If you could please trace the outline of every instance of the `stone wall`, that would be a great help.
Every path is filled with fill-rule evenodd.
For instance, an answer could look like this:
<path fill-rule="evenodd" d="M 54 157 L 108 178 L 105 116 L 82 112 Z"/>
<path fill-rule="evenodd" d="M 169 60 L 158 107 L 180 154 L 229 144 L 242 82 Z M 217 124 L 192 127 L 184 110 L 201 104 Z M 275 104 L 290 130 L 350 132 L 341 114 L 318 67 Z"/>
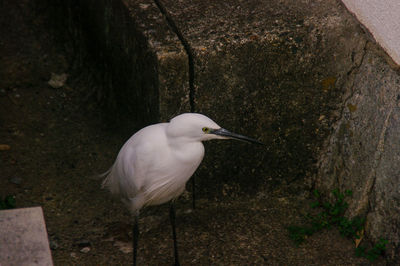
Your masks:
<path fill-rule="evenodd" d="M 383 54 L 381 49 L 371 42 L 366 48 L 366 52 L 360 66 L 355 72 L 353 78 L 349 80 L 350 94 L 344 101 L 342 105 L 342 114 L 325 148 L 321 154 L 319 172 L 316 179 L 316 187 L 328 193 L 331 189 L 337 187 L 343 191 L 347 189 L 354 191 L 348 213 L 351 217 L 358 216 L 367 217 L 367 226 L 366 231 L 369 237 L 376 241 L 384 237 L 397 247 L 400 243 L 400 137 L 399 133 L 400 111 L 400 74 L 388 65 L 389 58 Z M 393 257 L 398 256 L 399 249 L 394 248 L 389 255 Z"/>
<path fill-rule="evenodd" d="M 337 107 L 348 88 L 343 86 L 348 74 L 358 66 L 364 52 L 365 40 L 361 29 L 352 16 L 346 13 L 342 5 L 334 1 L 287 1 L 278 3 L 274 1 L 220 2 L 204 5 L 202 1 L 188 1 L 184 2 L 166 1 L 161 2 L 191 47 L 194 57 L 195 111 L 206 114 L 222 126 L 237 132 L 258 138 L 267 144 L 268 150 L 236 142 L 221 142 L 207 143 L 207 155 L 204 163 L 197 174 L 199 178 L 198 185 L 199 189 L 212 195 L 218 195 L 223 187 L 232 187 L 236 190 L 251 192 L 272 184 L 301 180 L 315 172 L 315 164 L 322 143 L 329 134 L 331 125 L 338 117 Z M 188 58 L 182 43 L 174 34 L 172 29 L 153 1 L 131 1 L 123 1 L 132 19 L 143 34 L 157 58 L 158 102 L 154 102 L 154 110 L 158 109 L 160 121 L 166 121 L 175 115 L 190 110 L 188 75 Z M 337 46 L 338 39 L 344 42 L 342 46 Z"/>

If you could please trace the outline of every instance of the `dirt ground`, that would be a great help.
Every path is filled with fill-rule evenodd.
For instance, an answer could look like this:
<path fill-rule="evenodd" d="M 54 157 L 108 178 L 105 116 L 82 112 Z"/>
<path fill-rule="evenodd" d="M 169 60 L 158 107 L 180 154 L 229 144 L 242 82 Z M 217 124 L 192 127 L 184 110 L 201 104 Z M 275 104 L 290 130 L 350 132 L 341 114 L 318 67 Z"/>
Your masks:
<path fill-rule="evenodd" d="M 0 196 L 15 195 L 18 207 L 43 206 L 53 257 L 55 265 L 130 265 L 132 260 L 130 245 L 132 237 L 130 216 L 119 201 L 112 198 L 107 192 L 100 189 L 101 180 L 91 178 L 107 169 L 113 161 L 119 149 L 128 136 L 105 125 L 98 108 L 87 108 L 94 105 L 83 98 L 84 91 L 91 91 L 92 84 L 86 83 L 81 76 L 74 76 L 69 59 L 71 55 L 62 43 L 58 43 L 46 26 L 46 17 L 34 14 L 29 0 L 5 1 L 0 4 L 0 86 L 0 143 L 10 146 L 0 151 Z M 309 211 L 309 203 L 302 193 L 290 194 L 295 189 L 282 186 L 254 195 L 228 195 L 221 193 L 220 197 L 208 199 L 207 195 L 198 195 L 197 209 L 192 211 L 189 194 L 183 197 L 177 202 L 177 230 L 181 265 L 371 265 L 369 261 L 355 256 L 353 241 L 342 237 L 335 229 L 315 234 L 298 247 L 289 239 L 286 226 L 301 223 L 303 215 Z M 144 209 L 140 219 L 141 236 L 139 240 L 138 265 L 171 265 L 173 261 L 171 232 L 168 216 L 168 205 Z M 66 85 L 56 89 L 48 85 L 52 73 L 69 73 Z M 372 265 L 387 265 L 382 259 Z"/>

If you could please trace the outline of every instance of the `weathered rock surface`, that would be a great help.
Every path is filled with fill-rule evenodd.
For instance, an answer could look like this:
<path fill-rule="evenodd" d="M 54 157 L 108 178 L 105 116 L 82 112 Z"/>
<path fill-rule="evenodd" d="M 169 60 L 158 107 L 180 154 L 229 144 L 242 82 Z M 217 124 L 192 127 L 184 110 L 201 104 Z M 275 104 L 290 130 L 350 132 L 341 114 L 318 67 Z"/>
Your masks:
<path fill-rule="evenodd" d="M 328 143 L 327 149 L 323 151 L 320 161 L 320 171 L 316 180 L 316 187 L 328 193 L 332 188 L 338 187 L 343 191 L 349 189 L 353 191 L 353 197 L 349 210 L 349 215 L 367 217 L 367 233 L 375 240 L 382 238 L 387 239 L 395 246 L 400 245 L 400 134 L 400 77 L 399 73 L 392 69 L 383 56 L 380 49 L 371 44 L 367 46 L 366 53 L 360 66 L 354 74 L 354 79 L 350 80 L 351 88 L 351 93 L 342 105 L 342 114 Z M 399 256 L 399 249 L 393 248 L 389 255 L 393 257 Z"/>

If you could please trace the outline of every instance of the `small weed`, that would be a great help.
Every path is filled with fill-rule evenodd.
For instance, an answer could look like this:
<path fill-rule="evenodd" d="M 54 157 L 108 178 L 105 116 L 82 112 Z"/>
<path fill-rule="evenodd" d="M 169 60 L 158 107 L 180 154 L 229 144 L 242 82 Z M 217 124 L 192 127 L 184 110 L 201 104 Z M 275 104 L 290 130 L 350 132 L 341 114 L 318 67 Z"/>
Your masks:
<path fill-rule="evenodd" d="M 11 209 L 16 207 L 16 204 L 15 197 L 10 195 L 8 196 L 7 196 L 3 199 L 4 198 L 0 197 L 0 210 L 5 209 Z"/>
<path fill-rule="evenodd" d="M 289 233 L 289 237 L 295 242 L 296 246 L 299 246 L 307 237 L 312 235 L 315 232 L 313 228 L 311 227 L 290 226 L 289 226 L 288 229 Z"/>
<path fill-rule="evenodd" d="M 306 238 L 319 231 L 333 227 L 331 226 L 336 226 L 342 236 L 356 239 L 360 238 L 359 232 L 363 230 L 365 222 L 365 219 L 361 217 L 357 217 L 350 219 L 343 216 L 348 207 L 348 203 L 345 201 L 345 197 L 353 195 L 351 190 L 346 190 L 344 194 L 337 189 L 331 191 L 335 199 L 334 203 L 322 202 L 320 193 L 316 190 L 313 191 L 313 195 L 317 200 L 311 203 L 311 209 L 319 208 L 322 210 L 316 214 L 307 214 L 306 218 L 308 219 L 309 223 L 307 226 L 289 226 L 288 228 L 289 236 L 298 247 Z M 362 246 L 356 247 L 356 255 L 364 257 L 372 261 L 382 255 L 386 248 L 387 240 L 381 239 L 374 247 L 369 250 Z"/>
<path fill-rule="evenodd" d="M 371 249 L 367 250 L 365 246 L 360 246 L 356 248 L 356 256 L 360 257 L 364 257 L 372 261 L 376 260 L 378 257 L 383 255 L 385 250 L 386 250 L 386 244 L 388 244 L 388 240 L 384 239 L 380 239 Z"/>

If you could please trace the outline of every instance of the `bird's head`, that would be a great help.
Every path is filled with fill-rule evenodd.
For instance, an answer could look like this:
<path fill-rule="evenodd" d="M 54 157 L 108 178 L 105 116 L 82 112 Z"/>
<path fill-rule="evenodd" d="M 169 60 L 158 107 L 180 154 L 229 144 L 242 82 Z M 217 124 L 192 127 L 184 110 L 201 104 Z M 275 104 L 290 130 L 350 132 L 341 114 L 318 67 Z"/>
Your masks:
<path fill-rule="evenodd" d="M 185 139 L 189 141 L 203 141 L 215 139 L 236 139 L 244 141 L 259 144 L 263 144 L 257 140 L 241 135 L 231 132 L 221 127 L 211 119 L 201 114 L 195 113 L 184 113 L 173 118 L 170 122 L 167 129 L 167 135 L 170 137 L 180 138 Z"/>

